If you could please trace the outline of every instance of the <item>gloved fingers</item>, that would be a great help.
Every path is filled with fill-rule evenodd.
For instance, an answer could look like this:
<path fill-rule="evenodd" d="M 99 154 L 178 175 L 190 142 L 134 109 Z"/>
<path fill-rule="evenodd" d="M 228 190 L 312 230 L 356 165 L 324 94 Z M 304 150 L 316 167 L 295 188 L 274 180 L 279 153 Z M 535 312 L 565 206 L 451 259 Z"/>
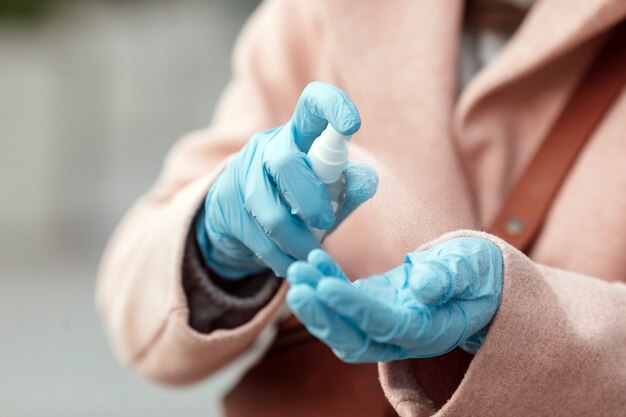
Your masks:
<path fill-rule="evenodd" d="M 297 286 L 295 285 L 305 284 L 315 288 L 323 276 L 318 269 L 307 262 L 303 261 L 297 261 L 290 266 L 287 271 L 287 279 L 291 286 Z"/>
<path fill-rule="evenodd" d="M 433 305 L 428 309 L 430 317 L 428 329 L 421 334 L 414 341 L 408 352 L 411 357 L 420 358 L 438 356 L 444 354 L 450 351 L 460 344 L 467 334 L 468 327 L 465 312 L 458 301 L 454 300 L 445 306 L 438 307 Z"/>
<path fill-rule="evenodd" d="M 359 330 L 332 311 L 320 301 L 314 289 L 307 284 L 296 284 L 289 289 L 286 299 L 287 303 L 292 311 L 310 333 L 332 348 L 342 352 L 349 352 L 351 358 L 358 358 L 368 350 L 370 342 Z"/>
<path fill-rule="evenodd" d="M 412 309 L 396 306 L 369 293 L 349 283 L 334 279 L 323 278 L 318 284 L 317 292 L 321 301 L 338 314 L 356 324 L 365 334 L 376 342 L 393 344 L 402 347 L 411 347 L 428 326 L 429 316 L 427 309 Z"/>
<path fill-rule="evenodd" d="M 430 260 L 425 262 L 412 262 L 409 268 L 409 286 L 416 300 L 425 304 L 440 305 L 444 304 L 450 300 L 454 293 L 454 277 L 451 270 L 450 271 L 443 262 Z"/>
<path fill-rule="evenodd" d="M 365 344 L 363 349 L 355 351 L 336 348 L 332 349 L 334 354 L 343 361 L 349 363 L 360 363 L 387 362 L 407 358 L 405 349 L 391 344 L 377 342 L 368 338 L 369 343 Z"/>
<path fill-rule="evenodd" d="M 242 243 L 231 235 L 221 234 L 213 228 L 211 223 L 205 215 L 205 210 L 202 210 L 196 221 L 196 237 L 199 248 L 208 266 L 222 277 L 235 280 L 260 272 L 265 268 L 251 251 Z"/>
<path fill-rule="evenodd" d="M 224 217 L 224 212 L 220 200 L 214 197 L 213 187 L 206 198 L 204 208 L 199 214 L 197 221 L 196 235 L 200 244 L 201 248 L 207 249 L 211 247 L 212 243 L 218 243 L 219 249 L 222 253 L 236 261 L 255 258 L 250 250 L 244 244 L 234 237 L 232 233 L 224 233 L 223 231 L 228 229 L 225 225 L 226 221 Z"/>
<path fill-rule="evenodd" d="M 297 217 L 292 214 L 289 208 L 279 195 L 270 178 L 264 175 L 251 178 L 245 193 L 244 208 L 260 226 L 262 233 L 272 240 L 286 253 L 290 255 L 295 259 L 304 260 L 310 251 L 320 247 L 319 242 L 308 227 Z M 282 272 L 284 277 L 286 267 Z"/>
<path fill-rule="evenodd" d="M 349 363 L 360 363 L 381 361 L 385 362 L 400 359 L 406 357 L 406 350 L 398 346 L 376 342 L 367 337 L 358 329 L 335 313 L 320 301 L 314 289 L 306 284 L 294 284 L 287 293 L 287 302 L 293 312 L 311 333 L 330 347 L 338 358 Z"/>
<path fill-rule="evenodd" d="M 319 242 L 307 227 L 298 219 L 293 217 L 285 207 L 276 207 L 270 210 L 260 210 L 252 209 L 250 213 L 252 217 L 256 222 L 259 227 L 258 231 L 270 241 L 282 252 L 290 256 L 293 261 L 306 259 L 307 254 L 312 250 L 320 247 Z M 285 267 L 281 276 L 285 276 L 286 269 Z"/>
<path fill-rule="evenodd" d="M 202 242 L 201 250 L 208 265 L 212 269 L 222 277 L 230 279 L 237 279 L 258 273 L 267 268 L 248 247 L 239 241 L 230 237 L 217 236 L 209 232 L 208 236 L 211 236 L 206 241 Z"/>
<path fill-rule="evenodd" d="M 492 281 L 497 277 L 501 277 L 501 267 L 502 261 L 501 254 L 497 246 L 486 240 L 478 238 L 463 237 L 449 240 L 433 247 L 420 256 L 413 254 L 407 255 L 407 261 L 411 266 L 409 285 L 415 296 L 419 301 L 428 304 L 444 305 L 454 298 L 465 299 L 472 299 L 484 295 L 490 295 L 493 291 Z"/>
<path fill-rule="evenodd" d="M 334 224 L 329 233 L 337 227 L 359 206 L 374 196 L 378 186 L 378 176 L 375 170 L 370 166 L 361 162 L 348 162 L 344 171 L 345 179 L 345 200 L 338 213 Z"/>
<path fill-rule="evenodd" d="M 361 121 L 357 108 L 344 92 L 336 86 L 321 82 L 312 82 L 302 92 L 291 120 L 291 128 L 295 143 L 302 152 L 307 153 L 313 142 L 322 132 L 329 122 L 339 133 L 346 135 L 354 134 L 360 127 Z"/>
<path fill-rule="evenodd" d="M 308 254 L 307 259 L 308 263 L 319 271 L 323 276 L 330 277 L 336 277 L 348 282 L 350 281 L 336 261 L 326 252 L 320 249 L 315 249 Z"/>
<path fill-rule="evenodd" d="M 249 235 L 243 239 L 244 244 L 255 254 L 258 259 L 275 273 L 279 277 L 285 277 L 288 268 L 296 259 L 283 251 L 265 232 L 259 223 L 252 216 L 243 216 L 242 221 L 246 223 L 243 228 Z"/>
<path fill-rule="evenodd" d="M 319 181 L 315 175 L 305 154 L 299 151 L 292 152 L 286 151 L 275 152 L 276 147 L 271 147 L 264 155 L 265 160 L 264 165 L 265 169 L 275 183 L 278 190 L 291 209 L 291 213 L 304 221 L 307 225 L 320 229 L 329 229 L 335 221 L 335 216 L 328 193 L 324 184 Z"/>
<path fill-rule="evenodd" d="M 345 172 L 344 170 L 346 185 L 345 183 L 346 200 L 353 205 L 357 206 L 362 204 L 371 198 L 376 192 L 378 185 L 378 176 L 373 167 L 363 162 L 353 161 L 349 161 L 346 165 Z"/>

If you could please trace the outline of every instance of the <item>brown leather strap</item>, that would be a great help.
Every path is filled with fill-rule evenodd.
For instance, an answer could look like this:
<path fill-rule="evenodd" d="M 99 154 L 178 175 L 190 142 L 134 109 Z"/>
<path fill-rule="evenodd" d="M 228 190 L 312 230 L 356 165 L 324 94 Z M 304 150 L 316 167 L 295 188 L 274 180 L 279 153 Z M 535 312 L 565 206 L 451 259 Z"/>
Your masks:
<path fill-rule="evenodd" d="M 613 35 L 584 76 L 564 109 L 561 113 L 510 195 L 490 230 L 491 233 L 502 238 L 522 251 L 527 251 L 538 233 L 549 208 L 581 150 L 626 83 L 626 24 L 621 24 L 614 31 Z"/>

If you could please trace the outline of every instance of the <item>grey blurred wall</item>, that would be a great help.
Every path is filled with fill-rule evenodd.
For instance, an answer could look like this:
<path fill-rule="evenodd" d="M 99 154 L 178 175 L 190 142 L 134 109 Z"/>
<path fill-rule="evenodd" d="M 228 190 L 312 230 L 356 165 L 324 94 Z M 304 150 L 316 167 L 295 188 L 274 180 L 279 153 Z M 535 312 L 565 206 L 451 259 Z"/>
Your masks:
<path fill-rule="evenodd" d="M 135 198 L 147 190 L 156 177 L 167 149 L 184 133 L 207 125 L 218 95 L 228 79 L 230 52 L 237 32 L 257 2 L 220 0 L 122 1 L 89 0 L 66 2 L 63 9 L 41 22 L 27 23 L 1 21 L 0 28 L 0 250 L 0 416 L 210 416 L 216 413 L 211 387 L 205 384 L 181 391 L 172 391 L 149 384 L 118 365 L 112 357 L 94 311 L 93 297 L 97 259 L 113 227 Z"/>

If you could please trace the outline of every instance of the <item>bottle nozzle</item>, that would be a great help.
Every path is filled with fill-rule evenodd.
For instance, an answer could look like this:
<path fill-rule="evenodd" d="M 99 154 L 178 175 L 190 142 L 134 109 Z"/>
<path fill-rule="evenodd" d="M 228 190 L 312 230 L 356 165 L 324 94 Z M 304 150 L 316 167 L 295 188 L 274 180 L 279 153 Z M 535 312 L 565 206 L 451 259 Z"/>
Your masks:
<path fill-rule="evenodd" d="M 311 163 L 313 171 L 321 182 L 325 184 L 330 184 L 340 180 L 348 158 L 350 140 L 353 135 L 344 135 L 338 132 L 329 124 L 318 138 L 313 143 L 307 155 Z"/>

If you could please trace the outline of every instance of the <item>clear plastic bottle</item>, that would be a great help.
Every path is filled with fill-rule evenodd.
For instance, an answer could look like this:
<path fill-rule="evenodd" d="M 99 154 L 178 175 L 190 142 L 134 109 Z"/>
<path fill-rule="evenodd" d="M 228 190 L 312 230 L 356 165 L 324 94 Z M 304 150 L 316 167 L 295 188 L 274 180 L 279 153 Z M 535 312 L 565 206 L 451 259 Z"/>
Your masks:
<path fill-rule="evenodd" d="M 338 213 L 345 199 L 345 178 L 343 174 L 348 157 L 351 135 L 343 135 L 338 132 L 329 124 L 323 132 L 313 143 L 307 155 L 311 163 L 312 168 L 318 179 L 325 184 L 331 200 L 332 207 L 335 213 Z M 314 234 L 322 241 L 327 231 L 322 229 L 311 228 Z"/>

